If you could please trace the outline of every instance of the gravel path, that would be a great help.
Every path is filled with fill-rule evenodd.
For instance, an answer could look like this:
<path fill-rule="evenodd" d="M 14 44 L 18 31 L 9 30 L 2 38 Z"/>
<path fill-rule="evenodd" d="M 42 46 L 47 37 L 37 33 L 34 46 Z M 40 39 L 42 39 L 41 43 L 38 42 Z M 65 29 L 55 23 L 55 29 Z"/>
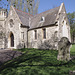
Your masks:
<path fill-rule="evenodd" d="M 22 55 L 22 52 L 11 50 L 6 50 L 8 49 L 4 50 L 2 50 L 4 49 L 0 50 L 0 65 L 9 60 L 13 60 L 12 59 Z"/>

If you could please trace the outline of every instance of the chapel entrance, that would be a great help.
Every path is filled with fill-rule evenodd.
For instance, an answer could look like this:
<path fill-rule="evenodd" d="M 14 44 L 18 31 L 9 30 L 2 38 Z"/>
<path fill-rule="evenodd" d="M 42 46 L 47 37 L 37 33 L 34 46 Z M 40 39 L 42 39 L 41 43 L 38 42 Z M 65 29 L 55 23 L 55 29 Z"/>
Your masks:
<path fill-rule="evenodd" d="M 13 47 L 14 47 L 14 36 L 12 32 L 10 35 L 10 46 Z"/>

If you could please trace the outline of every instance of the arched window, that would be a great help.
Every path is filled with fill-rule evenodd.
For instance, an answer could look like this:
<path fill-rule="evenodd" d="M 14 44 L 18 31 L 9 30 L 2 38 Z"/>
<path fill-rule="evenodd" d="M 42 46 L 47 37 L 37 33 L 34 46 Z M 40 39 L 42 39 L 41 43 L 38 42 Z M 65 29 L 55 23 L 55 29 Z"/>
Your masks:
<path fill-rule="evenodd" d="M 23 41 L 24 39 L 24 32 L 21 32 L 21 37 Z"/>
<path fill-rule="evenodd" d="M 43 29 L 43 38 L 46 39 L 46 29 Z"/>
<path fill-rule="evenodd" d="M 35 34 L 35 39 L 37 39 L 37 30 L 34 30 Z"/>
<path fill-rule="evenodd" d="M 10 27 L 13 27 L 14 23 L 12 19 L 10 19 L 9 24 L 10 22 Z"/>
<path fill-rule="evenodd" d="M 54 33 L 54 37 L 57 37 L 58 31 L 55 31 Z"/>

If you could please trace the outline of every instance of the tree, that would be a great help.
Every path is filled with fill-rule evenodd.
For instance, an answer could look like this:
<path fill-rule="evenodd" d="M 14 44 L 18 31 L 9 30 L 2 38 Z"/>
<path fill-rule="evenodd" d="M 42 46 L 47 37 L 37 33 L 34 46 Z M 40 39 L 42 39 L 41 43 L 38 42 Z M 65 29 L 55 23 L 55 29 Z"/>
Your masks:
<path fill-rule="evenodd" d="M 38 13 L 38 9 L 39 3 L 40 0 L 7 0 L 8 4 L 7 2 L 7 9 L 12 5 L 17 9 L 21 10 L 30 14 L 33 14 L 34 15 Z M 1 3 L 2 0 L 0 0 Z"/>
<path fill-rule="evenodd" d="M 37 14 L 38 10 L 39 2 L 39 0 L 27 0 L 26 3 L 27 9 L 25 10 L 29 12 L 29 13 L 34 15 Z"/>
<path fill-rule="evenodd" d="M 75 12 L 71 13 L 68 13 L 68 15 L 67 13 L 69 21 L 71 29 L 71 34 L 72 42 L 75 43 Z"/>

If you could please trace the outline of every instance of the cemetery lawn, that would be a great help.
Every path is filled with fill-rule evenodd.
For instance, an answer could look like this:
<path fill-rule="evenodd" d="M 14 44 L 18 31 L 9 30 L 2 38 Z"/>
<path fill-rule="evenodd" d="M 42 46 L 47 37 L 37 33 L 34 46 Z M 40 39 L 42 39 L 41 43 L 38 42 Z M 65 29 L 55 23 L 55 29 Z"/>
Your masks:
<path fill-rule="evenodd" d="M 1 66 L 0 71 L 0 75 L 69 75 L 69 71 L 71 71 L 75 70 L 75 59 L 71 60 L 67 62 L 63 61 L 62 63 L 62 61 L 58 61 L 57 58 L 57 51 L 55 50 L 45 50 L 31 49 L 22 49 L 17 51 L 22 51 L 24 54 L 23 55 L 12 60 L 7 62 L 3 65 Z M 73 45 L 71 49 L 71 57 L 74 57 L 75 55 L 75 45 Z"/>
<path fill-rule="evenodd" d="M 75 56 L 75 45 L 72 45 L 71 50 L 71 56 Z"/>

